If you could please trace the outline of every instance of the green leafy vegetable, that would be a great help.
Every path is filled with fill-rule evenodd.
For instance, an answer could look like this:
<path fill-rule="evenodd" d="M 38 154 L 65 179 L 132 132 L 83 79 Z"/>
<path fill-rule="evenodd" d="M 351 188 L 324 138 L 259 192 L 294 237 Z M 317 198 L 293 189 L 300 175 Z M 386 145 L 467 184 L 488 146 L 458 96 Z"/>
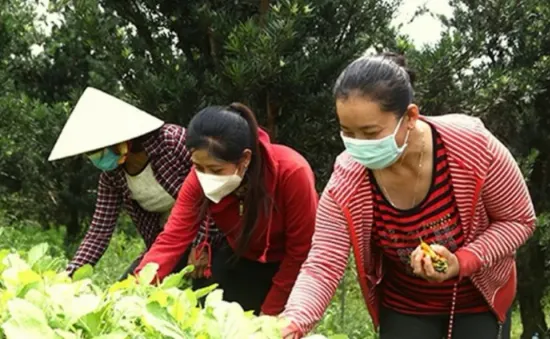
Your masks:
<path fill-rule="evenodd" d="M 93 273 L 93 269 L 91 265 L 89 264 L 85 264 L 87 265 L 84 265 L 74 272 L 73 276 L 73 280 L 76 281 L 85 279 L 91 277 Z"/>
<path fill-rule="evenodd" d="M 281 339 L 280 330 L 283 324 L 279 318 L 265 316 L 257 317 L 242 309 L 240 305 L 223 301 L 223 292 L 214 285 L 196 291 L 178 288 L 184 284 L 184 278 L 193 268 L 189 267 L 166 278 L 162 284 L 150 284 L 156 282 L 158 265 L 150 264 L 144 267 L 137 277 L 131 276 L 103 290 L 92 282 L 93 269 L 89 264 L 77 270 L 71 280 L 63 269 L 52 270 L 60 260 L 48 256 L 48 246 L 42 243 L 24 254 L 0 250 L 0 319 L 1 329 L 0 338 L 15 339 L 27 338 L 54 339 L 133 339 L 149 338 L 196 339 Z M 198 300 L 206 296 L 205 309 L 198 306 Z M 326 338 L 317 335 L 311 338 Z M 334 336 L 334 339 L 346 338 Z"/>

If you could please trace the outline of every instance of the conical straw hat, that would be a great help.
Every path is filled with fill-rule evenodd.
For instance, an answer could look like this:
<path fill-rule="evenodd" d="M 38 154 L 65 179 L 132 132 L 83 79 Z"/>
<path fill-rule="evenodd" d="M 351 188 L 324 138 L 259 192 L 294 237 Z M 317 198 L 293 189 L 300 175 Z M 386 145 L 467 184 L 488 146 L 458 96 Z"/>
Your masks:
<path fill-rule="evenodd" d="M 113 145 L 139 137 L 160 128 L 165 122 L 123 101 L 92 87 L 88 87 L 83 93 L 60 134 L 48 160 L 52 161 L 73 156 Z"/>

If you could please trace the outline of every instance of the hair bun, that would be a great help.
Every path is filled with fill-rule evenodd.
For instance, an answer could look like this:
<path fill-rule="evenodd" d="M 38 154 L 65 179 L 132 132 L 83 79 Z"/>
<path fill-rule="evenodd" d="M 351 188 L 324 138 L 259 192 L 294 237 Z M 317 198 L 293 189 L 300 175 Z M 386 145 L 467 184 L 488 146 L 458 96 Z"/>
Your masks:
<path fill-rule="evenodd" d="M 399 54 L 392 52 L 385 52 L 380 55 L 383 58 L 388 59 L 394 62 L 403 68 L 406 72 L 408 74 L 411 85 L 414 85 L 416 78 L 416 72 L 408 67 L 406 58 L 403 54 Z"/>

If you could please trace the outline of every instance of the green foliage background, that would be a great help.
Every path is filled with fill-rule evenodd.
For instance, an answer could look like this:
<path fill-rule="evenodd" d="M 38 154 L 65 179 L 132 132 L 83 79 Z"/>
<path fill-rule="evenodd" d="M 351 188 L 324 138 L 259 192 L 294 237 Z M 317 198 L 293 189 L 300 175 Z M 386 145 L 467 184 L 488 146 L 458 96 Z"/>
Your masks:
<path fill-rule="evenodd" d="M 305 155 L 315 169 L 320 190 L 330 174 L 334 158 L 341 150 L 330 90 L 337 75 L 348 62 L 367 50 L 377 52 L 388 50 L 404 53 L 418 76 L 416 87 L 417 100 L 424 114 L 431 115 L 459 112 L 479 116 L 495 134 L 509 146 L 523 168 L 539 218 L 537 234 L 518 252 L 518 296 L 519 312 L 515 314 L 515 338 L 529 339 L 536 332 L 542 335 L 548 332 L 545 308 L 548 280 L 549 209 L 550 129 L 550 3 L 546 0 L 450 0 L 453 17 L 438 17 L 446 27 L 438 43 L 431 46 L 415 46 L 407 36 L 390 24 L 401 0 L 315 0 L 237 0 L 177 1 L 129 0 L 54 0 L 49 2 L 48 13 L 56 19 L 53 24 L 37 14 L 37 2 L 29 0 L 0 0 L 0 208 L 4 226 L 17 227 L 2 234 L 9 246 L 25 246 L 43 238 L 56 244 L 54 248 L 70 256 L 86 228 L 93 208 L 97 172 L 80 157 L 52 163 L 46 161 L 55 140 L 78 97 L 87 86 L 93 86 L 118 96 L 168 121 L 185 125 L 193 114 L 206 105 L 240 101 L 250 105 L 276 141 L 292 146 Z M 354 270 L 349 270 L 321 326 L 326 331 L 345 332 L 356 338 L 369 337 L 368 319 L 354 280 Z M 127 220 L 121 220 L 120 231 L 98 268 L 98 279 L 104 284 L 117 277 L 140 250 L 140 243 Z"/>

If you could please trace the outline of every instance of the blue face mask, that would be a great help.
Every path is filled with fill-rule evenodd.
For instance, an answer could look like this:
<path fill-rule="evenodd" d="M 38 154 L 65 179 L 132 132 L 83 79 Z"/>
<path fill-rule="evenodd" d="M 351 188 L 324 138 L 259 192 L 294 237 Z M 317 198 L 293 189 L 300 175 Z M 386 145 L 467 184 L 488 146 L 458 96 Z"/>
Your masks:
<path fill-rule="evenodd" d="M 111 171 L 117 168 L 122 157 L 123 156 L 117 154 L 112 151 L 110 147 L 103 150 L 90 155 L 88 157 L 95 167 L 103 171 Z"/>
<path fill-rule="evenodd" d="M 348 153 L 358 162 L 370 169 L 376 170 L 389 167 L 397 161 L 406 148 L 409 135 L 409 130 L 407 130 L 404 143 L 401 147 L 398 147 L 395 137 L 403 120 L 403 116 L 392 134 L 383 138 L 374 140 L 364 140 L 351 138 L 341 135 L 344 144 Z"/>

